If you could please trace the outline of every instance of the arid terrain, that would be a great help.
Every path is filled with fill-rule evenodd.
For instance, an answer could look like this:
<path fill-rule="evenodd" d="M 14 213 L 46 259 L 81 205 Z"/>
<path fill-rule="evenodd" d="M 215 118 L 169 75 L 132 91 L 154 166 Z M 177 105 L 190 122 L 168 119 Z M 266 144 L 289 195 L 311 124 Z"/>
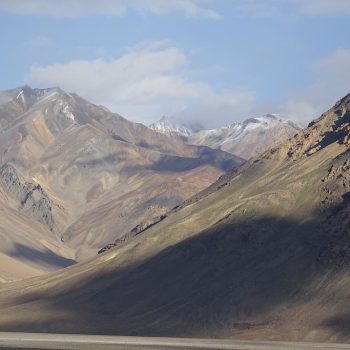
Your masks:
<path fill-rule="evenodd" d="M 117 236 L 126 233 L 135 226 L 162 214 L 216 180 L 225 171 L 242 164 L 243 160 L 230 154 L 205 147 L 190 146 L 179 140 L 154 132 L 143 125 L 131 122 L 103 107 L 94 105 L 74 94 L 67 93 L 58 88 L 46 89 L 34 89 L 26 86 L 0 93 L 0 187 L 1 215 L 5 217 L 0 234 L 6 238 L 0 249 L 3 268 L 0 272 L 0 276 L 7 280 L 58 268 L 95 255 L 98 250 Z M 22 274 L 19 266 L 23 267 Z"/>
<path fill-rule="evenodd" d="M 192 146 L 177 136 L 152 130 L 141 124 L 133 123 L 101 106 L 91 104 L 77 95 L 68 93 L 58 88 L 44 89 L 35 89 L 25 86 L 0 93 L 0 152 L 1 156 L 0 171 L 0 188 L 3 214 L 6 218 L 1 233 L 6 239 L 1 249 L 4 269 L 0 273 L 0 278 L 7 280 L 17 279 L 50 271 L 93 257 L 102 248 L 133 229 L 137 232 L 159 220 L 171 209 L 216 181 L 221 174 L 242 164 L 246 160 L 224 151 L 204 146 Z M 264 147 L 265 138 L 261 137 L 261 143 L 253 134 L 249 144 L 249 132 L 245 131 L 246 142 L 242 143 L 241 153 L 246 153 L 252 149 L 252 145 Z M 269 140 L 275 144 L 285 139 L 284 125 L 277 123 L 274 129 L 281 125 L 281 133 L 269 133 Z"/>
<path fill-rule="evenodd" d="M 51 274 L 0 286 L 0 330 L 130 335 L 197 337 L 221 337 L 247 339 L 271 339 L 350 342 L 348 296 L 350 255 L 348 254 L 350 169 L 349 156 L 350 94 L 332 108 L 296 135 L 281 145 L 247 161 L 244 165 L 227 173 L 211 186 L 176 207 L 157 223 L 129 238 L 95 258 Z"/>

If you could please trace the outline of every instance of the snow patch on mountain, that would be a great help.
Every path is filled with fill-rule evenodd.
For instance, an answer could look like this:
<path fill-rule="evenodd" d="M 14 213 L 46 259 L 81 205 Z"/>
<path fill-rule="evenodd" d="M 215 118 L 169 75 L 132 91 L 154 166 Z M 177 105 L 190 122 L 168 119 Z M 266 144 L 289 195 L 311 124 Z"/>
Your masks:
<path fill-rule="evenodd" d="M 69 119 L 74 122 L 75 122 L 75 117 L 71 110 L 70 106 L 68 105 L 66 105 L 63 109 L 63 113 L 67 119 Z"/>
<path fill-rule="evenodd" d="M 202 130 L 197 133 L 197 135 L 213 135 L 215 134 L 220 135 L 224 134 L 232 139 L 235 138 L 242 137 L 244 134 L 257 129 L 266 130 L 281 126 L 289 126 L 294 129 L 299 130 L 303 128 L 303 126 L 292 121 L 284 118 L 277 114 L 268 114 L 258 117 L 250 118 L 240 123 L 238 122 L 229 124 L 218 128 L 207 130 Z"/>
<path fill-rule="evenodd" d="M 221 149 L 247 159 L 277 145 L 301 130 L 303 126 L 276 114 L 265 114 L 267 115 L 247 119 L 243 122 L 239 123 L 233 123 L 219 128 L 208 130 L 202 130 L 187 137 L 187 142 L 191 144 L 208 146 L 214 148 Z"/>
<path fill-rule="evenodd" d="M 21 90 L 17 95 L 16 99 L 17 97 L 17 99 L 21 96 L 23 96 L 23 90 Z"/>
<path fill-rule="evenodd" d="M 172 118 L 165 116 L 163 116 L 160 120 L 150 125 L 149 124 L 149 128 L 153 130 L 164 134 L 171 135 L 184 136 L 186 137 L 191 135 L 202 128 L 200 125 L 191 125 L 183 124 L 179 122 Z"/>

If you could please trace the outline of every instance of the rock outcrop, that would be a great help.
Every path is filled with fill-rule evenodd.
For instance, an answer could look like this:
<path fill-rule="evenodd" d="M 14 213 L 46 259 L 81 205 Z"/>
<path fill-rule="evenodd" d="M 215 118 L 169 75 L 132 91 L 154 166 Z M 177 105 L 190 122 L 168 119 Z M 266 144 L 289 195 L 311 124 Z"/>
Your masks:
<path fill-rule="evenodd" d="M 21 177 L 13 166 L 9 164 L 6 164 L 0 167 L 0 184 L 9 197 L 15 201 L 18 209 L 23 211 L 36 218 L 40 222 L 48 227 L 50 231 L 53 231 L 55 226 L 55 222 L 52 209 L 52 202 L 41 186 L 37 183 L 27 182 Z"/>

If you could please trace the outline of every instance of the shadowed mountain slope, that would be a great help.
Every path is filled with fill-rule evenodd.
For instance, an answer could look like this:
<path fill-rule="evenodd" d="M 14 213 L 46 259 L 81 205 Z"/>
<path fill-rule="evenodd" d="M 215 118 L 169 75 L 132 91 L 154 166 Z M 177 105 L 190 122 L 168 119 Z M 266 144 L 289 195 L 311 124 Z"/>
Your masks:
<path fill-rule="evenodd" d="M 128 335 L 154 335 L 306 340 L 349 341 L 348 323 L 350 311 L 348 305 L 350 256 L 348 252 L 350 205 L 349 197 L 350 185 L 349 141 L 350 99 L 348 95 L 306 129 L 282 145 L 254 158 L 239 168 L 221 177 L 216 183 L 173 210 L 163 220 L 94 259 L 48 276 L 0 286 L 0 330 L 10 330 L 87 333 L 102 333 Z"/>

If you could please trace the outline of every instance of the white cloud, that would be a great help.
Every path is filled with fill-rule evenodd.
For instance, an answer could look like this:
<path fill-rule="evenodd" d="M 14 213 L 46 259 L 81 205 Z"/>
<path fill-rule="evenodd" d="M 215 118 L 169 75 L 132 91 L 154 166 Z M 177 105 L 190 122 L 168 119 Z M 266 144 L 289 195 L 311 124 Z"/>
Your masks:
<path fill-rule="evenodd" d="M 0 3 L 0 12 L 5 12 L 14 13 L 20 15 L 29 15 L 48 16 L 69 18 L 93 16 L 105 15 L 114 16 L 122 15 L 126 10 L 123 1 L 105 0 L 59 0 L 61 1 L 53 0 L 2 0 Z"/>
<path fill-rule="evenodd" d="M 221 114 L 227 116 L 246 108 L 252 101 L 251 95 L 247 92 L 221 91 L 215 91 L 209 84 L 199 80 L 191 80 L 188 67 L 189 58 L 182 50 L 165 42 L 149 42 L 140 44 L 127 50 L 122 56 L 112 60 L 97 59 L 93 60 L 74 60 L 67 63 L 55 64 L 44 66 L 33 66 L 25 81 L 34 86 L 59 86 L 68 91 L 76 92 L 91 101 L 105 105 L 127 117 L 145 122 L 150 122 L 164 114 L 179 114 L 184 110 L 192 111 L 191 116 L 196 117 L 209 121 L 216 115 L 214 120 L 216 124 L 220 122 L 219 111 L 226 112 Z M 188 117 L 190 113 L 185 113 Z"/>
<path fill-rule="evenodd" d="M 149 48 L 141 47 L 129 51 L 120 57 L 113 60 L 98 59 L 94 60 L 75 60 L 62 64 L 55 64 L 44 67 L 35 66 L 31 68 L 28 79 L 30 83 L 49 86 L 58 85 L 70 91 L 76 91 L 89 98 L 96 100 L 113 101 L 143 103 L 169 97 L 177 99 L 195 98 L 205 87 L 200 83 L 192 83 L 185 78 L 178 69 L 187 64 L 187 57 L 181 50 L 175 47 L 169 47 L 159 48 L 153 44 Z"/>
<path fill-rule="evenodd" d="M 198 101 L 192 105 L 177 113 L 175 115 L 178 119 L 184 122 L 195 123 L 200 123 L 209 128 L 213 128 L 244 119 L 255 113 L 260 113 L 256 111 L 257 104 L 254 95 L 248 91 L 233 90 L 216 92 L 211 90 Z"/>
<path fill-rule="evenodd" d="M 295 93 L 297 94 L 292 94 L 284 100 L 279 102 L 274 105 L 274 111 L 295 121 L 297 121 L 303 124 L 307 124 L 308 123 L 322 114 L 325 110 L 331 106 L 324 103 L 325 101 L 320 102 L 317 96 L 307 97 L 303 94 Z M 334 104 L 335 100 L 333 100 L 329 103 Z"/>
<path fill-rule="evenodd" d="M 268 113 L 279 113 L 287 117 L 305 124 L 318 117 L 324 112 L 330 108 L 340 99 L 350 92 L 350 49 L 340 48 L 317 61 L 310 67 L 311 79 L 311 83 L 303 89 L 299 91 L 291 92 L 279 100 L 273 101 L 258 101 L 250 92 L 231 92 L 218 94 L 214 96 L 207 95 L 205 100 L 182 113 L 187 118 L 194 118 L 200 119 L 203 114 L 208 121 L 210 114 L 213 121 L 210 125 L 218 124 L 222 124 L 243 119 L 249 115 L 253 116 Z"/>
<path fill-rule="evenodd" d="M 350 49 L 340 48 L 335 51 L 326 57 L 317 62 L 316 63 L 313 68 L 316 79 L 315 83 L 319 89 L 326 89 L 331 84 L 336 86 L 337 90 L 345 92 L 350 89 Z"/>
<path fill-rule="evenodd" d="M 343 15 L 350 15 L 350 0 L 263 0 L 233 0 L 231 3 L 234 9 L 238 11 L 260 16 L 269 16 L 285 14 L 298 14 L 311 16 L 326 15 L 334 15 L 338 14 Z M 287 12 L 284 6 L 289 6 Z"/>
<path fill-rule="evenodd" d="M 198 0 L 191 0 L 193 1 L 185 0 L 134 0 L 134 7 L 147 11 L 162 15 L 167 14 L 171 12 L 176 11 L 184 13 L 188 17 L 199 17 L 212 19 L 216 20 L 221 18 L 221 15 L 217 12 L 211 9 L 201 6 L 208 1 Z"/>
<path fill-rule="evenodd" d="M 221 16 L 215 11 L 202 5 L 209 1 L 197 0 L 58 0 L 0 0 L 0 12 L 14 13 L 20 15 L 29 15 L 48 16 L 68 18 L 74 18 L 96 16 L 119 16 L 123 15 L 129 10 L 134 10 L 154 13 L 155 14 L 164 15 L 173 12 L 179 12 L 189 17 L 215 19 L 220 19 Z"/>
<path fill-rule="evenodd" d="M 272 112 L 276 112 L 302 122 L 307 122 L 318 116 L 349 91 L 350 71 L 350 49 L 341 48 L 316 62 L 311 68 L 312 83 L 301 91 L 293 92 L 278 101 L 257 101 L 252 91 L 240 90 L 218 90 L 192 73 L 189 67 L 190 56 L 167 41 L 141 42 L 133 47 L 128 47 L 124 54 L 114 59 L 77 60 L 45 66 L 33 66 L 27 76 L 26 82 L 34 86 L 59 86 L 68 91 L 77 93 L 95 103 L 104 105 L 128 118 L 146 123 L 150 123 L 162 115 L 171 115 L 187 122 L 200 122 L 209 127 L 214 127 L 256 115 Z"/>
<path fill-rule="evenodd" d="M 350 49 L 339 48 L 325 57 L 314 63 L 312 68 L 313 78 L 313 83 L 303 91 L 292 94 L 284 101 L 280 103 L 278 107 L 280 112 L 302 121 L 309 121 L 318 116 L 329 108 L 333 106 L 335 102 L 350 92 Z"/>
<path fill-rule="evenodd" d="M 0 0 L 0 12 L 12 13 L 22 15 L 49 16 L 63 18 L 75 18 L 97 16 L 103 16 L 112 17 L 125 15 L 130 10 L 141 12 L 146 12 L 161 15 L 165 15 L 175 12 L 183 13 L 186 17 L 199 18 L 205 18 L 215 20 L 219 20 L 222 16 L 217 9 L 220 2 L 212 0 L 58 0 Z M 233 12 L 240 13 L 246 13 L 261 16 L 269 16 L 285 14 L 297 14 L 314 16 L 323 15 L 350 15 L 350 0 L 263 0 L 226 0 L 230 5 Z M 287 10 L 284 6 L 289 6 Z"/>

